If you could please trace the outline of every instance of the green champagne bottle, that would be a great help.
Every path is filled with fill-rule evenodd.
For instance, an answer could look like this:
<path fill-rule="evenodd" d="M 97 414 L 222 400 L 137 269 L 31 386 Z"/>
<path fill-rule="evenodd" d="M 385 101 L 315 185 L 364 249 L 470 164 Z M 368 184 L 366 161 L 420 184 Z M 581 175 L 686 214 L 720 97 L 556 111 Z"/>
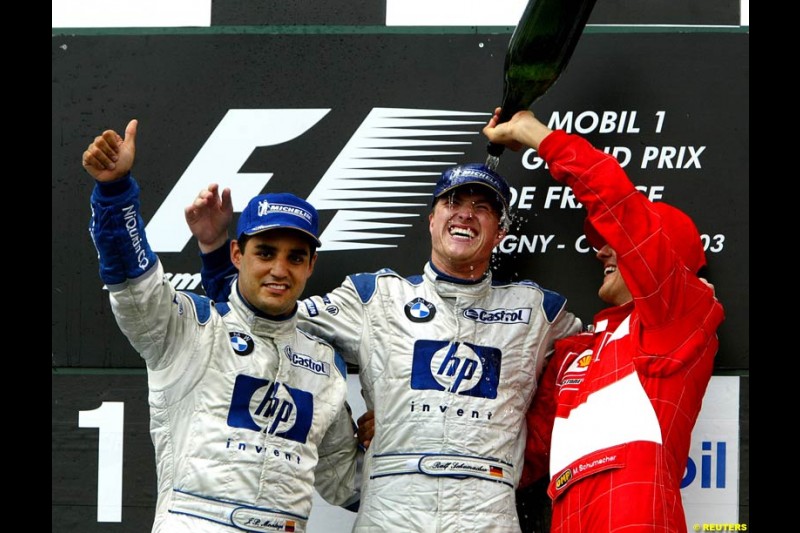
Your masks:
<path fill-rule="evenodd" d="M 596 0 L 529 0 L 510 40 L 504 64 L 504 92 L 499 123 L 507 121 L 518 111 L 527 109 L 553 85 L 566 66 L 579 40 Z M 502 144 L 489 143 L 487 149 L 489 156 L 485 164 L 495 169 L 505 148 Z"/>

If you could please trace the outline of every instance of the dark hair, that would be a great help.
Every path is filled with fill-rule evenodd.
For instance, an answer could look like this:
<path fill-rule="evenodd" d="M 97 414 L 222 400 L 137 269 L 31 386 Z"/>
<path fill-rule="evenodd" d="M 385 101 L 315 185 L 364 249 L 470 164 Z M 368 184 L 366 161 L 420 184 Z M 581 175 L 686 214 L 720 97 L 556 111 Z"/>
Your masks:
<path fill-rule="evenodd" d="M 241 253 L 243 254 L 245 250 L 246 244 L 250 239 L 251 237 L 250 235 L 242 234 L 237 240 L 238 245 Z"/>
<path fill-rule="evenodd" d="M 246 245 L 249 240 L 254 236 L 252 235 L 242 234 L 237 241 L 239 248 L 241 253 L 244 254 Z M 313 257 L 316 252 L 316 244 L 308 237 L 303 234 L 305 239 L 309 245 L 310 249 L 310 257 Z M 297 232 L 299 234 L 303 232 Z"/>

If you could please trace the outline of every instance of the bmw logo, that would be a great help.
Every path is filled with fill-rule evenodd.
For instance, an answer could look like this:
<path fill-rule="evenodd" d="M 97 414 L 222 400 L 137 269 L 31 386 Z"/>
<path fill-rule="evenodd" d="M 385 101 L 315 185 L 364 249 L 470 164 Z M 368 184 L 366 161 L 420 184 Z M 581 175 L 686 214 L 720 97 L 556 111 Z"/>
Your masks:
<path fill-rule="evenodd" d="M 229 332 L 229 334 L 233 350 L 240 356 L 246 356 L 253 352 L 254 348 L 254 342 L 251 336 L 241 332 Z"/>
<path fill-rule="evenodd" d="M 421 298 L 415 298 L 415 299 L 407 303 L 404 310 L 407 318 L 413 322 L 426 322 L 431 320 L 435 317 L 436 309 L 433 304 Z"/>

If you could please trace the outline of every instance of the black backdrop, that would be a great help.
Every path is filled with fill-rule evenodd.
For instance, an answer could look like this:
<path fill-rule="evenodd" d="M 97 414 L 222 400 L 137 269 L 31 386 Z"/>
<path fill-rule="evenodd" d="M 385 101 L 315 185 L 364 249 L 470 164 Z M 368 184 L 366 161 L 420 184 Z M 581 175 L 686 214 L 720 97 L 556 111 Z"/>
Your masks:
<path fill-rule="evenodd" d="M 140 119 L 135 175 L 142 185 L 144 217 L 148 222 L 193 161 L 203 150 L 212 157 L 225 147 L 208 141 L 229 110 L 329 109 L 317 123 L 289 142 L 254 148 L 236 173 L 273 173 L 264 190 L 288 190 L 304 197 L 313 193 L 364 121 L 375 109 L 440 110 L 438 118 L 462 123 L 438 127 L 433 139 L 462 141 L 445 156 L 420 155 L 415 169 L 429 174 L 410 180 L 420 185 L 386 191 L 418 194 L 398 207 L 372 209 L 394 214 L 388 221 L 403 224 L 383 236 L 355 240 L 389 247 L 326 251 L 324 246 L 307 294 L 317 294 L 338 285 L 346 274 L 389 266 L 403 274 L 418 273 L 428 255 L 427 199 L 442 162 L 482 161 L 486 155 L 480 129 L 501 97 L 502 63 L 511 28 L 380 28 L 384 15 L 371 5 L 337 11 L 329 23 L 351 26 L 266 26 L 264 2 L 214 2 L 211 28 L 128 30 L 52 30 L 52 211 L 53 531 L 90 531 L 94 524 L 96 437 L 76 427 L 77 411 L 94 409 L 103 401 L 125 401 L 133 427 L 126 426 L 125 523 L 101 527 L 141 532 L 153 517 L 152 450 L 147 433 L 144 366 L 116 327 L 98 277 L 96 255 L 88 235 L 88 198 L 93 184 L 80 167 L 80 152 L 104 128 L 123 129 L 130 117 Z M 542 119 L 573 116 L 576 126 L 588 127 L 595 116 L 614 123 L 614 132 L 588 131 L 585 136 L 597 146 L 618 150 L 634 183 L 689 212 L 708 239 L 709 274 L 727 311 L 715 373 L 742 376 L 741 523 L 749 520 L 749 392 L 749 28 L 668 30 L 589 26 L 564 76 L 533 108 Z M 602 306 L 595 294 L 602 274 L 591 254 L 574 249 L 581 233 L 583 211 L 547 198 L 561 192 L 543 168 L 530 169 L 532 154 L 506 152 L 499 168 L 518 193 L 535 186 L 533 196 L 514 203 L 516 221 L 505 250 L 522 239 L 534 240 L 533 248 L 498 255 L 494 265 L 498 277 L 528 278 L 568 296 L 570 309 L 587 320 Z M 688 20 L 681 20 L 686 10 L 660 12 L 620 2 L 599 2 L 590 24 L 651 22 L 736 24 L 738 14 L 730 2 L 707 3 Z M 181 251 L 159 253 L 169 272 L 190 274 L 199 271 L 196 246 L 188 241 Z M 270 24 L 324 23 L 292 3 L 277 7 Z M 321 209 L 323 226 L 329 225 L 338 209 Z M 223 180 L 211 171 L 203 183 Z M 541 236 L 553 236 L 543 250 Z M 186 205 L 198 187 L 179 204 Z M 158 230 L 173 231 L 165 222 Z"/>

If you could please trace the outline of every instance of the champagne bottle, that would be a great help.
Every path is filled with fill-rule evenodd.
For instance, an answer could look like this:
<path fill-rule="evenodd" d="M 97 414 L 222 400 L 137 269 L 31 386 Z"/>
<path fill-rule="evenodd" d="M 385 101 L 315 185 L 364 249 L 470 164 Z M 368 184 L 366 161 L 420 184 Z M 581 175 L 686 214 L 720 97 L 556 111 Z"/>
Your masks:
<path fill-rule="evenodd" d="M 553 85 L 567 64 L 576 46 L 596 0 L 529 0 L 527 5 L 511 37 L 505 59 L 504 70 L 504 92 L 499 123 L 506 122 L 518 111 L 527 109 Z M 489 143 L 487 149 L 489 155 L 485 165 L 495 169 L 505 148 L 502 144 Z"/>

